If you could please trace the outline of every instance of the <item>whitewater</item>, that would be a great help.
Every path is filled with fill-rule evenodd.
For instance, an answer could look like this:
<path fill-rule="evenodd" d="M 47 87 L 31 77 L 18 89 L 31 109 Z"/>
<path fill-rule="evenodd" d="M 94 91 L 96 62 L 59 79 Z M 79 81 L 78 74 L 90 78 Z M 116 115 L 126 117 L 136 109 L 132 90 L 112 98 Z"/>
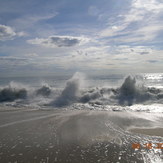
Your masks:
<path fill-rule="evenodd" d="M 39 108 L 50 108 L 57 109 L 61 108 L 76 109 L 106 110 L 121 111 L 136 111 L 159 112 L 163 112 L 162 106 L 163 102 L 163 74 L 148 74 L 126 75 L 111 75 L 99 77 L 93 76 L 95 77 L 90 78 L 84 74 L 80 73 L 75 73 L 69 80 L 68 77 L 61 77 L 55 81 L 55 77 L 34 78 L 2 78 L 0 82 L 0 105 L 3 106 L 28 107 Z"/>

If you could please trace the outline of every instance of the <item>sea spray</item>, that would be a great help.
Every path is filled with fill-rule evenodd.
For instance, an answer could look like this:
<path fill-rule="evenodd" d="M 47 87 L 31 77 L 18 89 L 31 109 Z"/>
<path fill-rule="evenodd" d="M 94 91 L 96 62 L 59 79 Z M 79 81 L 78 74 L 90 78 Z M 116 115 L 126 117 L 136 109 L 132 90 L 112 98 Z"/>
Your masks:
<path fill-rule="evenodd" d="M 135 77 L 129 76 L 127 76 L 122 84 L 119 88 L 98 88 L 90 90 L 88 90 L 82 94 L 82 95 L 80 98 L 80 102 L 82 103 L 86 103 L 104 105 L 115 105 L 128 106 L 136 104 L 143 104 L 153 102 L 157 102 L 158 98 L 159 99 L 159 103 L 163 103 L 162 99 L 163 95 L 162 90 L 154 88 L 149 88 L 144 86 L 144 84 Z"/>
<path fill-rule="evenodd" d="M 67 81 L 66 86 L 59 97 L 53 102 L 54 105 L 60 107 L 72 104 L 73 103 L 79 101 L 80 93 L 80 89 L 84 84 L 84 77 L 85 77 L 82 73 L 78 73 L 78 72 L 74 74 L 72 78 Z"/>
<path fill-rule="evenodd" d="M 89 102 L 89 101 L 97 99 L 101 97 L 102 95 L 101 91 L 97 88 L 95 89 L 94 89 L 90 91 L 85 92 L 83 95 L 83 96 L 80 97 L 80 102 L 85 103 Z"/>
<path fill-rule="evenodd" d="M 71 79 L 67 81 L 66 87 L 63 90 L 61 94 L 53 103 L 53 105 L 61 107 L 63 106 L 70 105 L 74 103 L 88 103 L 92 105 L 96 104 L 105 106 L 106 105 L 112 105 L 129 106 L 135 104 L 143 103 L 144 104 L 145 102 L 148 103 L 155 101 L 160 100 L 162 97 L 161 90 L 160 90 L 153 88 L 148 88 L 144 86 L 141 82 L 136 80 L 136 78 L 131 76 L 127 76 L 122 84 L 119 88 L 97 88 L 99 87 L 93 88 L 88 88 L 84 90 L 83 90 L 81 86 L 81 82 L 83 81 L 81 75 L 77 74 L 75 74 Z"/>
<path fill-rule="evenodd" d="M 143 84 L 142 79 L 137 78 L 137 76 L 131 77 L 133 76 L 127 76 L 119 87 L 92 87 L 88 86 L 85 79 L 88 79 L 81 73 L 75 73 L 72 78 L 67 81 L 64 88 L 57 88 L 44 83 L 41 86 L 33 87 L 14 82 L 10 82 L 10 84 L 6 86 L 0 87 L 0 103 L 6 104 L 9 102 L 15 102 L 15 104 L 28 105 L 32 106 L 47 107 L 49 106 L 54 108 L 57 107 L 64 107 L 69 106 L 69 109 L 73 103 L 77 103 L 83 105 L 97 106 L 105 108 L 110 105 L 113 106 L 113 105 L 118 107 L 122 106 L 123 107 L 138 104 L 149 104 L 158 103 L 163 104 L 163 90 L 153 87 L 148 87 Z"/>
<path fill-rule="evenodd" d="M 133 103 L 133 101 L 135 97 L 138 92 L 137 88 L 136 87 L 136 79 L 131 77 L 132 76 L 127 76 L 129 77 L 126 77 L 122 85 L 119 90 L 119 104 L 121 104 L 121 105 L 125 103 L 126 101 L 127 103 L 127 105 L 132 105 Z"/>

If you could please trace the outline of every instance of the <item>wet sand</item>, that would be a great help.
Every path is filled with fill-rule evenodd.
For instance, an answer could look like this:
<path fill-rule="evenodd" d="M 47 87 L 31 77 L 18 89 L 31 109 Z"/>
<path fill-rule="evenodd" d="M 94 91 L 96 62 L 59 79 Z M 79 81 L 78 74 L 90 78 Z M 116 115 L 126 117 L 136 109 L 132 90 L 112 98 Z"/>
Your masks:
<path fill-rule="evenodd" d="M 57 109 L 59 110 L 32 110 L 4 111 L 0 112 L 0 162 L 6 163 L 11 162 L 33 163 L 42 162 L 51 163 L 56 162 L 67 163 L 65 162 L 76 163 L 94 163 L 99 162 L 103 163 L 108 162 L 121 162 L 119 163 L 134 162 L 140 163 L 142 162 L 156 160 L 157 162 L 162 161 L 162 151 L 159 153 L 153 150 L 149 151 L 145 149 L 136 150 L 132 148 L 132 143 L 138 142 L 142 144 L 149 141 L 163 142 L 163 138 L 153 137 L 138 134 L 128 131 L 129 128 L 139 127 L 152 127 L 162 125 L 162 115 L 156 115 L 144 113 L 101 111 L 92 111 L 88 110 L 86 111 Z"/>
<path fill-rule="evenodd" d="M 152 136 L 158 136 L 163 137 L 163 128 L 136 128 L 134 129 L 135 128 L 128 130 L 134 133 L 138 133 Z"/>

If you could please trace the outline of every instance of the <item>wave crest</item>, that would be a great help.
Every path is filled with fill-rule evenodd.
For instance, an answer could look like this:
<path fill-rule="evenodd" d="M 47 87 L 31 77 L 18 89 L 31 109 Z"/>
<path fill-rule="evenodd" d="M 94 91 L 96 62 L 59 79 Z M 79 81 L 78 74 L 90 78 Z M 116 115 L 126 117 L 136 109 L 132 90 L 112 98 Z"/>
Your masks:
<path fill-rule="evenodd" d="M 7 86 L 0 88 L 0 102 L 7 102 L 14 101 L 18 102 L 20 101 L 25 104 L 34 104 L 40 106 L 42 106 L 63 107 L 71 105 L 75 103 L 95 105 L 100 105 L 105 107 L 106 105 L 123 106 L 128 106 L 136 104 L 149 104 L 158 103 L 163 104 L 163 90 L 158 88 L 150 87 L 146 87 L 142 84 L 139 83 L 139 79 L 137 77 L 127 76 L 121 86 L 117 88 L 111 88 L 107 87 L 103 88 L 97 87 L 95 88 L 85 87 L 84 80 L 85 82 L 85 76 L 77 72 L 72 78 L 67 81 L 65 88 L 59 89 L 51 87 L 47 84 L 42 85 L 40 88 L 33 88 L 22 85 L 20 83 L 16 83 L 12 82 Z M 22 100 L 16 100 L 20 98 Z"/>
<path fill-rule="evenodd" d="M 7 87 L 0 90 L 0 102 L 11 101 L 13 101 L 17 99 L 25 99 L 27 96 L 27 90 L 23 88 L 19 89 L 16 89 L 11 87 Z"/>

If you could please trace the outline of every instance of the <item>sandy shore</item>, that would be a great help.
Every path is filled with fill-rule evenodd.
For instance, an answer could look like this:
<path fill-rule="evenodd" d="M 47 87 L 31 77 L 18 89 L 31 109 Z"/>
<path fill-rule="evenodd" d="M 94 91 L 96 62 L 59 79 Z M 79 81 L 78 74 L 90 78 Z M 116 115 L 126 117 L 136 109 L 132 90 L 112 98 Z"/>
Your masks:
<path fill-rule="evenodd" d="M 50 163 L 57 162 L 63 163 L 67 162 L 74 163 L 94 163 L 99 162 L 103 163 L 108 162 L 135 162 L 139 163 L 148 162 L 153 159 L 157 161 L 157 162 L 162 161 L 162 153 L 155 153 L 155 151 L 143 151 L 139 150 L 135 151 L 132 147 L 132 143 L 137 142 L 142 144 L 148 141 L 163 142 L 163 138 L 151 137 L 145 135 L 139 136 L 135 131 L 142 133 L 138 130 L 132 128 L 149 127 L 147 128 L 158 126 L 161 128 L 163 120 L 162 115 L 143 113 L 124 112 L 102 111 L 86 111 L 57 109 L 59 110 L 34 110 L 4 111 L 0 112 L 0 162 L 6 163 L 9 162 L 35 163 L 40 162 L 46 162 Z M 147 132 L 161 136 L 163 130 L 157 129 L 151 129 Z M 132 132 L 128 132 L 129 127 L 130 128 Z M 146 130 L 140 129 L 145 132 Z"/>

